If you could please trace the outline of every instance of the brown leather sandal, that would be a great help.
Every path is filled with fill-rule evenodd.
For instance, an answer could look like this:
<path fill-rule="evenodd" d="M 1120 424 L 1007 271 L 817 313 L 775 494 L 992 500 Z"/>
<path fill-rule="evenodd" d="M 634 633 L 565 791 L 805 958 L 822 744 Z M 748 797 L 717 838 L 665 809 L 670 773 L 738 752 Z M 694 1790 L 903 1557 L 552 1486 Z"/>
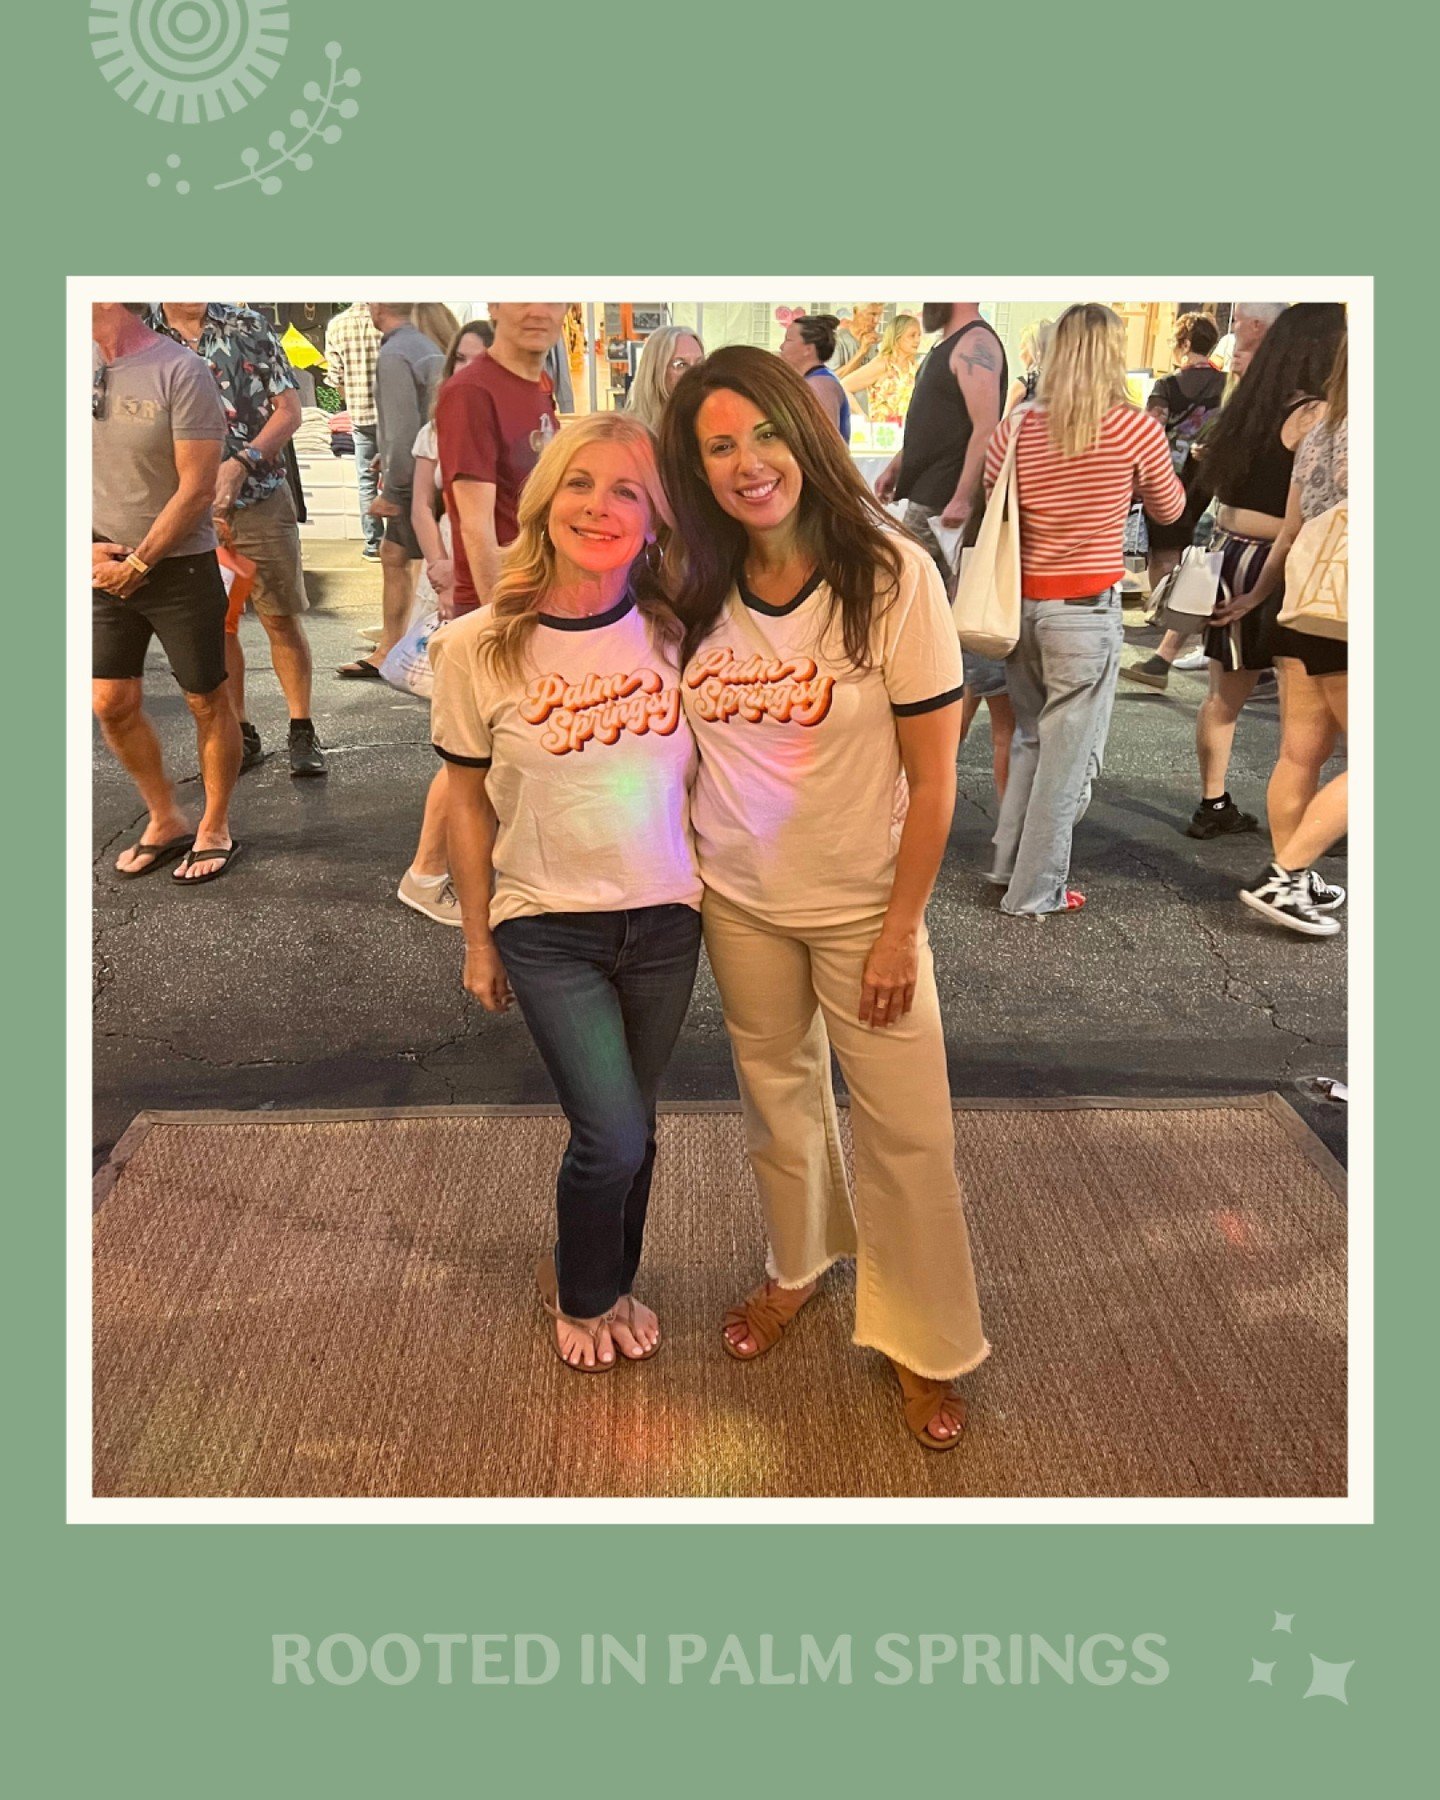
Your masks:
<path fill-rule="evenodd" d="M 889 1358 L 902 1390 L 902 1409 L 906 1426 L 919 1443 L 932 1451 L 947 1451 L 956 1447 L 963 1437 L 967 1409 L 965 1401 L 954 1389 L 951 1379 L 930 1379 L 920 1375 Z M 928 1431 L 929 1422 L 943 1406 L 958 1423 L 959 1428 L 949 1437 L 937 1438 Z"/>
<path fill-rule="evenodd" d="M 722 1322 L 721 1343 L 726 1352 L 736 1360 L 753 1360 L 773 1348 L 797 1315 L 818 1290 L 818 1282 L 807 1292 L 803 1289 L 786 1289 L 768 1279 L 759 1289 L 728 1309 Z M 758 1346 L 752 1352 L 741 1352 L 732 1343 L 724 1328 L 743 1323 L 747 1334 Z"/>
<path fill-rule="evenodd" d="M 637 1337 L 634 1316 L 635 1301 L 633 1295 L 626 1294 L 620 1297 L 610 1316 L 612 1323 L 622 1324 L 631 1334 L 633 1339 Z M 648 1350 L 637 1356 L 630 1356 L 616 1344 L 617 1360 L 630 1363 L 639 1363 L 650 1359 L 657 1354 L 660 1347 L 660 1339 Z"/>
<path fill-rule="evenodd" d="M 536 1279 L 542 1306 L 551 1319 L 568 1323 L 590 1335 L 597 1359 L 592 1365 L 570 1362 L 562 1351 L 553 1329 L 549 1330 L 550 1342 L 558 1358 L 567 1369 L 582 1374 L 609 1372 L 616 1366 L 620 1353 L 616 1351 L 614 1360 L 606 1364 L 598 1360 L 601 1333 L 614 1316 L 613 1310 L 590 1322 L 573 1319 L 561 1310 L 558 1303 L 558 1285 L 553 1252 L 546 1252 L 536 1263 Z"/>

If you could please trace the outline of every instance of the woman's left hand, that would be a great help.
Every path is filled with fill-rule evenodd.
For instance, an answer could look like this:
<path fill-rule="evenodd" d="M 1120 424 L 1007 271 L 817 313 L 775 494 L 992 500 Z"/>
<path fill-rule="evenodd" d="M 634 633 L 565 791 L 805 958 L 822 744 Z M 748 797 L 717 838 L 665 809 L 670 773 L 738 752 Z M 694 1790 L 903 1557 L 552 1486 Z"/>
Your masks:
<path fill-rule="evenodd" d="M 871 948 L 864 967 L 858 1017 L 861 1023 L 883 1028 L 911 1011 L 918 972 L 918 936 L 913 933 L 890 935 L 882 931 Z"/>
<path fill-rule="evenodd" d="M 1215 626 L 1228 626 L 1252 611 L 1260 604 L 1263 597 L 1257 593 L 1246 593 L 1231 596 L 1228 602 L 1218 605 L 1211 615 L 1210 623 Z"/>

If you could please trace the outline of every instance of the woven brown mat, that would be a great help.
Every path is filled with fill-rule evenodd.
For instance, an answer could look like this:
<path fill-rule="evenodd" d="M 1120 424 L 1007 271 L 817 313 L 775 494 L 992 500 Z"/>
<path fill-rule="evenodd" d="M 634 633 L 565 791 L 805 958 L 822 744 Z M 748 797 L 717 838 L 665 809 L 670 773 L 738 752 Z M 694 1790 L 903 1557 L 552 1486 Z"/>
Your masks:
<path fill-rule="evenodd" d="M 850 1343 L 853 1279 L 843 1265 L 772 1356 L 740 1366 L 717 1346 L 720 1314 L 758 1278 L 763 1250 L 759 1214 L 734 1111 L 689 1107 L 664 1113 L 641 1294 L 661 1313 L 665 1345 L 652 1362 L 590 1379 L 567 1373 L 552 1352 L 530 1285 L 534 1255 L 547 1238 L 564 1120 L 541 1109 L 413 1109 L 392 1114 L 151 1114 L 136 1121 L 96 1181 L 94 1491 L 103 1496 L 1051 1496 L 1333 1496 L 1345 1493 L 1346 1218 L 1339 1167 L 1276 1095 L 1213 1103 L 959 1103 L 957 1148 L 993 1358 L 965 1382 L 972 1409 L 966 1441 L 954 1454 L 930 1455 L 905 1436 L 889 1366 Z"/>

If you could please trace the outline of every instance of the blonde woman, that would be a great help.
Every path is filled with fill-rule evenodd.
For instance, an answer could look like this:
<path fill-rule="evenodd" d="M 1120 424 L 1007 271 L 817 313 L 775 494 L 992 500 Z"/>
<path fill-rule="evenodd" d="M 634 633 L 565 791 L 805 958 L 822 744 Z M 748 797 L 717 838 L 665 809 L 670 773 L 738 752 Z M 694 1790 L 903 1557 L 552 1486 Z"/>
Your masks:
<path fill-rule="evenodd" d="M 1070 308 L 1061 316 L 1040 373 L 1036 405 L 1011 413 L 993 433 L 985 458 L 985 487 L 992 489 L 1013 436 L 1016 443 L 1023 597 L 1020 640 L 1007 661 L 1007 685 L 1017 718 L 1009 774 L 997 824 L 992 882 L 1005 888 L 1001 911 L 1022 917 L 1076 911 L 1086 898 L 1067 885 L 1073 829 L 1088 805 L 1093 779 L 1100 772 L 1120 663 L 1124 527 L 1136 485 L 1149 514 L 1167 524 L 1180 516 L 1186 502 L 1161 425 L 1128 400 L 1123 325 L 1111 309 L 1091 303 Z"/>
<path fill-rule="evenodd" d="M 920 364 L 921 324 L 913 315 L 898 313 L 885 331 L 873 359 L 842 379 L 842 385 L 851 396 L 868 391 L 867 408 L 871 421 L 903 424 L 908 410 Z"/>
<path fill-rule="evenodd" d="M 413 322 L 417 329 L 430 339 L 442 353 L 448 353 L 460 329 L 460 322 L 448 306 L 435 302 L 415 303 L 413 314 Z"/>
<path fill-rule="evenodd" d="M 685 327 L 667 326 L 654 331 L 645 341 L 626 403 L 626 410 L 656 434 L 669 397 L 682 375 L 705 359 L 705 349 L 697 335 Z"/>
<path fill-rule="evenodd" d="M 1034 400 L 1036 396 L 1040 369 L 1054 333 L 1054 321 L 1047 318 L 1032 322 L 1022 333 L 1019 348 L 1019 360 L 1024 372 L 1012 384 L 1005 403 L 1005 414 L 1013 411 L 1016 406 Z"/>
<path fill-rule="evenodd" d="M 491 604 L 447 626 L 431 644 L 436 674 L 431 736 L 448 769 L 451 867 L 467 937 L 463 985 L 489 1012 L 504 1012 L 517 1000 L 571 1126 L 557 1181 L 557 1241 L 540 1259 L 536 1278 L 561 1359 L 575 1371 L 594 1373 L 653 1356 L 661 1341 L 656 1314 L 634 1297 L 655 1154 L 655 1096 L 686 1012 L 698 960 L 700 887 L 687 805 L 696 752 L 679 700 L 680 629 L 653 571 L 656 532 L 667 515 L 649 430 L 626 414 L 586 417 L 561 431 L 544 450 L 520 497 L 517 537 L 505 552 Z"/>

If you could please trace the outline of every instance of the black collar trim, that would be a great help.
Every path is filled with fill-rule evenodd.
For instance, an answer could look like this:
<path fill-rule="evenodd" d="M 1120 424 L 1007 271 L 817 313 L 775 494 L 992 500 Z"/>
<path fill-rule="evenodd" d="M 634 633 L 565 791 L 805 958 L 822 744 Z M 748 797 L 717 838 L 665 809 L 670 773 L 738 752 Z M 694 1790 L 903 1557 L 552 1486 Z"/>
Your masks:
<path fill-rule="evenodd" d="M 584 616 L 574 616 L 550 614 L 542 611 L 536 612 L 539 625 L 558 630 L 569 631 L 582 631 L 598 629 L 614 624 L 627 615 L 635 606 L 634 595 L 628 591 L 617 604 L 603 613 Z"/>
<path fill-rule="evenodd" d="M 817 569 L 793 599 L 786 603 L 778 605 L 768 603 L 755 596 L 747 586 L 742 575 L 736 580 L 740 599 L 748 609 L 769 617 L 783 617 L 793 612 L 816 591 L 823 581 L 823 574 Z"/>

